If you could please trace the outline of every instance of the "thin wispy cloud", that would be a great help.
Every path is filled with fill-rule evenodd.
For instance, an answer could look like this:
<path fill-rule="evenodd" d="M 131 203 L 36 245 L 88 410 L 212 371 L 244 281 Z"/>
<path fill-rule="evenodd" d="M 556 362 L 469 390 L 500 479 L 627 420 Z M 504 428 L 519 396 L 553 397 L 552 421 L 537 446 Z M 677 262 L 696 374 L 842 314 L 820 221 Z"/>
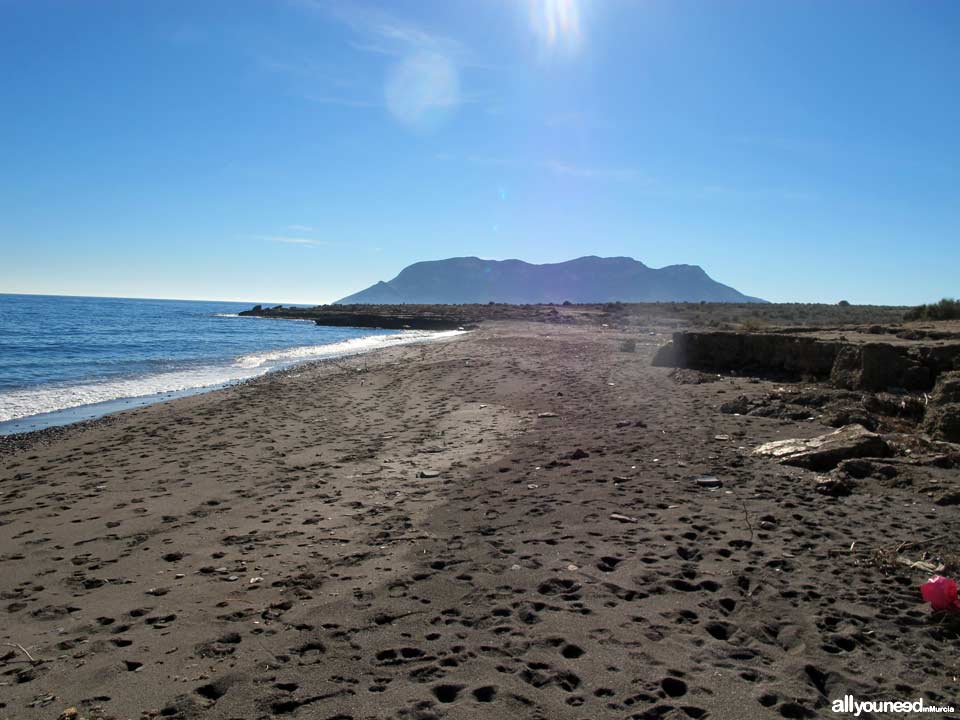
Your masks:
<path fill-rule="evenodd" d="M 386 76 L 381 87 L 372 87 L 368 81 L 347 89 L 324 84 L 321 89 L 304 93 L 305 99 L 318 104 L 348 108 L 385 108 L 398 122 L 417 132 L 429 132 L 441 126 L 460 106 L 482 102 L 478 95 L 464 92 L 461 86 L 460 69 L 466 67 L 482 67 L 469 48 L 453 37 L 427 29 L 415 22 L 370 5 L 332 0 L 291 0 L 297 5 L 326 19 L 340 24 L 348 30 L 348 46 L 354 51 L 382 56 L 386 65 Z"/>
<path fill-rule="evenodd" d="M 267 242 L 306 247 L 320 247 L 329 246 L 330 243 L 312 238 L 289 236 L 267 235 L 252 236 L 256 239 Z"/>
<path fill-rule="evenodd" d="M 555 160 L 544 162 L 544 167 L 557 175 L 587 179 L 626 181 L 636 179 L 637 173 L 633 169 L 625 168 L 601 168 L 577 165 Z"/>
<path fill-rule="evenodd" d="M 592 112 L 586 111 L 572 111 L 568 112 L 555 113 L 546 117 L 545 124 L 547 127 L 573 130 L 578 131 L 591 131 L 606 130 L 610 128 L 611 124 L 603 118 Z"/>
<path fill-rule="evenodd" d="M 819 199 L 817 194 L 809 191 L 790 188 L 770 187 L 748 187 L 726 184 L 709 184 L 701 187 L 698 191 L 699 195 L 703 197 L 736 198 L 746 199 L 755 198 L 766 198 L 792 202 L 811 201 Z"/>
<path fill-rule="evenodd" d="M 626 182 L 636 180 L 641 178 L 640 172 L 632 168 L 619 168 L 588 166 L 554 159 L 543 161 L 497 156 L 469 155 L 463 158 L 468 163 L 480 165 L 498 166 L 514 168 L 521 170 L 534 170 L 545 171 L 558 176 L 589 180 Z M 448 153 L 442 153 L 435 156 L 439 160 L 454 160 L 459 158 Z"/>
<path fill-rule="evenodd" d="M 382 107 L 384 104 L 382 100 L 374 100 L 326 95 L 308 94 L 303 97 L 308 101 L 316 104 L 361 109 Z"/>
<path fill-rule="evenodd" d="M 460 41 L 448 36 L 430 31 L 415 23 L 398 17 L 381 9 L 355 3 L 335 2 L 325 2 L 321 0 L 306 0 L 315 8 L 323 11 L 352 30 L 357 37 L 350 42 L 351 47 L 359 51 L 394 57 L 406 57 L 415 53 L 433 53 L 440 54 L 460 64 L 467 64 L 471 58 L 471 53 Z"/>

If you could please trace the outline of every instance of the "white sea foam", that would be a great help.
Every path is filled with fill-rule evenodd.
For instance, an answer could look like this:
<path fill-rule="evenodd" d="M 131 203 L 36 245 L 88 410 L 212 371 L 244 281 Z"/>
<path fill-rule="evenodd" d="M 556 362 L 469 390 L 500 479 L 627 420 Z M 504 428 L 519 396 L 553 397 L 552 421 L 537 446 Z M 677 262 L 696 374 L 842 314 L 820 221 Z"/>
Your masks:
<path fill-rule="evenodd" d="M 0 422 L 92 404 L 127 398 L 136 398 L 218 386 L 247 379 L 303 362 L 357 354 L 385 347 L 446 339 L 462 333 L 462 331 L 429 332 L 425 331 L 405 331 L 397 334 L 370 336 L 323 345 L 307 346 L 240 356 L 231 364 L 205 366 L 159 373 L 147 376 L 81 384 L 63 387 L 51 387 L 0 393 Z"/>

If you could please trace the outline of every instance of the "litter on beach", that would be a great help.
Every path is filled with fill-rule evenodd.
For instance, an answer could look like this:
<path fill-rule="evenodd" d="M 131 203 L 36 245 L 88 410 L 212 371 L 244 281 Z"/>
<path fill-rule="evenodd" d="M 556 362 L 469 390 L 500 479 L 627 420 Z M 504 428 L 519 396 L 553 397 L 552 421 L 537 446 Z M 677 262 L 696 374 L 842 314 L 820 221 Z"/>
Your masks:
<path fill-rule="evenodd" d="M 927 582 L 920 586 L 920 591 L 924 601 L 930 604 L 933 610 L 939 612 L 960 612 L 960 599 L 958 599 L 958 586 L 955 580 L 934 574 Z"/>

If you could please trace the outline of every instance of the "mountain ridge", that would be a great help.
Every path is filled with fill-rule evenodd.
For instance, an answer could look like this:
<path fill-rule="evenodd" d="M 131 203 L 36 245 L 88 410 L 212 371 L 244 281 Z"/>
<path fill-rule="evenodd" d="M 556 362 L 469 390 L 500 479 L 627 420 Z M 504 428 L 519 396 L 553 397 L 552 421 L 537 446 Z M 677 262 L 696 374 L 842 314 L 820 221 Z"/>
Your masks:
<path fill-rule="evenodd" d="M 407 266 L 391 280 L 378 282 L 367 288 L 338 300 L 333 304 L 468 304 L 494 302 L 517 304 L 553 303 L 646 302 L 731 302 L 740 303 L 765 302 L 714 280 L 698 265 L 678 264 L 652 268 L 637 260 L 625 256 L 605 257 L 590 255 L 558 263 L 533 264 L 517 259 L 487 260 L 472 256 L 422 261 Z"/>

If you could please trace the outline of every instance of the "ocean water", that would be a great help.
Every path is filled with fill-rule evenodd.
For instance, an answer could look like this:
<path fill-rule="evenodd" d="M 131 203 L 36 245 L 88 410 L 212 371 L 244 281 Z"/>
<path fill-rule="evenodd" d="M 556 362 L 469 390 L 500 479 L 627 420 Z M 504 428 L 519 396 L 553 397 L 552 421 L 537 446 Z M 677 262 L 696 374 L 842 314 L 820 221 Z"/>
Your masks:
<path fill-rule="evenodd" d="M 0 294 L 0 434 L 9 434 L 95 417 L 109 412 L 240 381 L 301 362 L 362 352 L 388 345 L 422 341 L 451 334 L 357 328 L 319 327 L 312 322 L 244 317 L 236 315 L 255 303 L 203 302 Z"/>

